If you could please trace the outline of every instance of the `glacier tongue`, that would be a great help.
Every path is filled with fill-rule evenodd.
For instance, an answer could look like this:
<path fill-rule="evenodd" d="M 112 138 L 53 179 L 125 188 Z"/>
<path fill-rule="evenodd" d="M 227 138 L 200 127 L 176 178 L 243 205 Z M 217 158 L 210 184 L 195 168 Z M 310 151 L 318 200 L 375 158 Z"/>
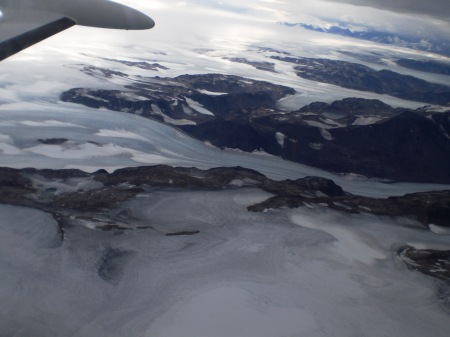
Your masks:
<path fill-rule="evenodd" d="M 4 105 L 0 107 L 0 148 L 4 150 L 0 160 L 0 166 L 19 168 L 29 167 L 42 168 L 77 168 L 91 172 L 102 168 L 111 171 L 121 167 L 160 164 L 166 164 L 176 166 L 207 168 L 223 166 L 241 166 L 255 169 L 273 179 L 297 179 L 308 175 L 325 177 L 333 180 L 347 191 L 357 194 L 376 197 L 384 197 L 422 191 L 448 189 L 448 185 L 399 183 L 395 184 L 386 184 L 362 178 L 355 178 L 351 175 L 345 176 L 335 175 L 322 170 L 291 162 L 263 153 L 249 154 L 234 150 L 221 150 L 207 145 L 190 137 L 184 133 L 155 121 L 138 116 L 105 110 L 96 110 L 61 102 L 57 104 L 47 103 L 32 103 Z M 51 144 L 54 139 L 60 140 L 61 144 Z"/>

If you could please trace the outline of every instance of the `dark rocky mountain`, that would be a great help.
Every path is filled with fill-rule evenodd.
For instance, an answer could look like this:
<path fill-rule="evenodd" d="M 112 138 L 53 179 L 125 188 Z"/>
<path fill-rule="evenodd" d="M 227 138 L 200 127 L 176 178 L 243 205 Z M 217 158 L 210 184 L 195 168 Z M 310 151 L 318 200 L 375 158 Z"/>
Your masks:
<path fill-rule="evenodd" d="M 130 67 L 134 67 L 146 70 L 154 70 L 152 71 L 164 70 L 168 69 L 168 68 L 157 63 L 151 63 L 144 61 L 133 61 L 116 59 L 106 58 L 102 58 L 103 60 L 110 61 L 123 64 Z"/>
<path fill-rule="evenodd" d="M 347 88 L 357 90 L 373 92 L 380 94 L 385 94 L 408 100 L 423 102 L 440 105 L 450 105 L 450 87 L 439 84 L 430 83 L 426 81 L 412 76 L 400 74 L 387 69 L 375 70 L 367 66 L 355 63 L 344 61 L 324 59 L 271 56 L 275 59 L 295 64 L 294 68 L 297 72 L 297 76 L 310 80 L 336 85 Z"/>
<path fill-rule="evenodd" d="M 443 251 L 428 249 L 416 249 L 409 246 L 398 248 L 397 255 L 410 269 L 419 271 L 427 275 L 444 280 L 445 281 L 450 282 L 450 251 Z"/>
<path fill-rule="evenodd" d="M 406 68 L 427 72 L 445 75 L 450 75 L 450 63 L 439 62 L 432 60 L 424 60 L 404 59 L 400 59 L 395 62 L 399 65 Z"/>
<path fill-rule="evenodd" d="M 304 161 L 309 160 L 311 165 L 315 165 L 344 172 L 357 168 L 360 173 L 372 176 L 385 177 L 395 180 L 412 181 L 449 182 L 450 163 L 449 159 L 450 149 L 450 140 L 447 134 L 442 132 L 442 128 L 448 127 L 448 112 L 446 124 L 444 116 L 436 116 L 437 119 L 444 119 L 442 124 L 435 120 L 411 111 L 405 111 L 389 119 L 374 124 L 332 129 L 328 130 L 332 137 L 329 141 L 321 142 L 322 146 L 319 151 L 312 151 L 305 146 L 287 143 L 291 146 L 291 152 L 285 156 L 302 156 Z"/>
<path fill-rule="evenodd" d="M 271 62 L 253 61 L 249 60 L 245 58 L 233 57 L 227 57 L 223 59 L 225 59 L 236 63 L 241 63 L 250 65 L 259 70 L 267 71 L 272 72 L 276 72 L 275 69 L 275 64 Z"/>
<path fill-rule="evenodd" d="M 247 151 L 262 150 L 289 160 L 302 163 L 336 172 L 353 172 L 372 177 L 378 177 L 401 181 L 450 183 L 450 140 L 448 133 L 450 113 L 434 115 L 430 118 L 413 111 L 397 111 L 394 117 L 386 118 L 382 112 L 378 122 L 367 125 L 348 125 L 341 127 L 333 127 L 330 123 L 355 119 L 355 116 L 346 116 L 334 121 L 320 115 L 304 115 L 300 112 L 229 120 L 220 117 L 195 126 L 185 125 L 182 129 L 200 139 L 209 141 L 219 147 L 237 148 Z M 301 110 L 308 111 L 308 107 Z M 315 107 L 323 104 L 317 103 Z M 332 109 L 333 114 L 337 110 Z"/>
<path fill-rule="evenodd" d="M 296 93 L 291 88 L 262 81 L 257 81 L 236 76 L 216 74 L 206 74 L 204 75 L 184 75 L 173 78 L 142 78 L 125 87 L 123 91 L 115 90 L 93 90 L 81 88 L 72 89 L 61 94 L 61 100 L 81 104 L 95 108 L 104 108 L 135 113 L 146 117 L 150 117 L 176 125 L 183 124 L 187 119 L 189 125 L 213 119 L 214 116 L 240 114 L 246 111 L 254 111 L 258 109 L 274 109 L 278 100 L 287 95 Z M 90 67 L 81 70 L 92 75 Z"/>
<path fill-rule="evenodd" d="M 425 226 L 431 224 L 443 227 L 450 228 L 450 191 L 437 191 L 433 192 L 428 192 L 408 194 L 400 197 L 390 197 L 386 199 L 376 199 L 347 194 L 322 196 L 310 199 L 300 195 L 280 193 L 258 204 L 253 205 L 248 208 L 251 211 L 260 212 L 269 209 L 273 209 L 285 207 L 292 208 L 296 208 L 314 204 L 352 214 L 367 213 L 385 216 L 398 217 L 398 216 L 414 218 Z"/>
<path fill-rule="evenodd" d="M 350 98 L 330 103 L 316 102 L 291 112 L 277 110 L 277 101 L 284 96 L 295 93 L 293 89 L 261 81 L 257 81 L 240 77 L 215 74 L 185 75 L 174 78 L 139 78 L 121 90 L 100 90 L 76 88 L 65 92 L 60 96 L 62 100 L 86 105 L 95 108 L 105 108 L 137 114 L 173 125 L 193 136 L 221 148 L 234 148 L 249 152 L 260 150 L 294 161 L 336 172 L 351 172 L 373 177 L 404 181 L 450 183 L 450 113 L 433 113 L 423 109 L 416 111 L 393 108 L 378 100 Z"/>
<path fill-rule="evenodd" d="M 382 119 L 395 115 L 401 111 L 401 109 L 395 109 L 379 100 L 374 99 L 346 98 L 344 99 L 335 101 L 329 104 L 322 102 L 314 102 L 299 109 L 299 112 L 310 113 L 316 113 L 326 118 L 328 115 L 332 120 L 337 120 L 345 125 L 351 125 L 356 121 L 358 117 L 376 117 Z"/>

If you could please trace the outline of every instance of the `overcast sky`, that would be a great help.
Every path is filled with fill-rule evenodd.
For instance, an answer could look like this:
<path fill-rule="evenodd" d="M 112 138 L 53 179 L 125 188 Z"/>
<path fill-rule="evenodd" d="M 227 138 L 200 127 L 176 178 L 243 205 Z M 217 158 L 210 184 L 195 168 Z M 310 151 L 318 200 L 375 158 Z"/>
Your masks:
<path fill-rule="evenodd" d="M 305 0 L 195 0 L 191 1 L 167 0 L 153 0 L 149 1 L 137 0 L 120 0 L 120 2 L 133 5 L 138 8 L 148 8 L 148 12 L 158 16 L 159 11 L 185 11 L 187 21 L 190 13 L 198 12 L 199 8 L 208 9 L 245 16 L 250 20 L 282 21 L 314 23 L 317 18 L 359 24 L 385 31 L 404 33 L 415 33 L 424 35 L 448 37 L 450 29 L 450 0 Z"/>
<path fill-rule="evenodd" d="M 406 13 L 411 13 L 423 15 L 428 15 L 434 17 L 448 20 L 450 17 L 450 0 L 325 0 L 327 1 L 339 3 L 347 3 L 360 6 L 367 6 L 390 11 Z"/>
<path fill-rule="evenodd" d="M 181 50 L 219 46 L 221 48 L 254 44 L 285 42 L 285 45 L 293 45 L 309 50 L 313 47 L 307 40 L 306 33 L 299 30 L 286 31 L 280 28 L 274 23 L 284 21 L 293 23 L 342 22 L 371 27 L 381 31 L 415 34 L 425 38 L 439 36 L 449 41 L 450 20 L 445 20 L 450 11 L 450 0 L 256 0 L 114 0 L 145 12 L 156 20 L 156 27 L 150 31 L 116 31 L 79 27 L 74 27 L 15 56 L 9 62 L 24 60 L 24 64 L 40 65 L 43 61 L 60 57 L 60 63 L 79 62 L 80 53 L 104 55 L 123 54 L 124 50 L 137 55 L 143 55 L 150 50 L 163 52 L 173 50 L 174 55 L 179 55 Z M 331 47 L 337 43 L 338 37 L 318 36 L 312 43 Z M 26 60 L 40 58 L 40 63 L 30 63 Z M 362 48 L 366 48 L 361 41 L 354 41 Z M 2 66 L 10 69 L 9 64 L 5 60 Z M 44 64 L 43 68 L 47 72 L 48 67 Z M 330 39 L 336 40 L 330 45 Z"/>

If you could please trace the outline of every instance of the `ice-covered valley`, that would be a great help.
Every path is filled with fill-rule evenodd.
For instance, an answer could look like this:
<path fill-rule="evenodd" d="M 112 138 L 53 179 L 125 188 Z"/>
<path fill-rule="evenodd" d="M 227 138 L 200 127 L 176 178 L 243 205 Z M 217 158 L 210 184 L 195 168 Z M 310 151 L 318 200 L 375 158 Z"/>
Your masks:
<path fill-rule="evenodd" d="M 296 179 L 306 176 L 320 176 L 334 180 L 348 192 L 375 197 L 385 197 L 423 191 L 448 189 L 449 185 L 406 183 L 385 183 L 353 175 L 338 175 L 292 162 L 261 152 L 250 154 L 230 149 L 221 150 L 192 138 L 182 132 L 155 121 L 138 116 L 112 111 L 91 109 L 64 103 L 41 103 L 15 104 L 0 106 L 0 147 L 2 151 L 0 158 L 0 166 L 22 168 L 26 167 L 64 169 L 75 168 L 90 172 L 105 169 L 110 172 L 122 167 L 163 164 L 188 167 L 208 168 L 226 166 L 240 166 L 254 169 L 274 179 Z M 61 144 L 46 144 L 47 139 L 68 139 Z"/>
<path fill-rule="evenodd" d="M 433 232 L 414 218 L 378 216 L 364 212 L 357 214 L 338 212 L 318 203 L 296 208 L 269 209 L 263 212 L 250 212 L 247 207 L 265 200 L 273 195 L 239 180 L 224 189 L 209 189 L 148 186 L 140 193 L 110 209 L 84 217 L 77 211 L 69 225 L 60 221 L 57 209 L 0 203 L 0 336 L 91 337 L 313 337 L 448 336 L 450 328 L 450 292 L 449 283 L 408 268 L 396 251 L 403 246 L 450 251 L 450 238 L 440 226 Z M 237 57 L 264 63 L 270 53 L 284 52 L 303 57 L 320 57 L 356 62 L 379 69 L 384 67 L 436 83 L 450 85 L 450 77 L 401 68 L 394 62 L 398 57 L 449 61 L 441 55 L 305 31 L 294 31 L 267 18 L 267 9 L 257 9 L 264 14 L 253 19 L 238 11 L 205 6 L 208 1 L 179 2 L 174 1 L 127 2 L 147 11 L 158 24 L 151 32 L 113 32 L 76 27 L 0 63 L 0 168 L 77 169 L 88 172 L 161 164 L 202 169 L 239 166 L 252 169 L 276 180 L 317 176 L 331 179 L 348 192 L 377 199 L 417 192 L 450 189 L 449 185 L 385 182 L 352 174 L 340 175 L 285 160 L 262 152 L 246 153 L 231 149 L 220 149 L 155 120 L 123 112 L 95 109 L 59 101 L 60 92 L 76 87 L 119 90 L 140 76 L 148 78 L 210 73 L 231 74 L 288 86 L 298 92 L 279 101 L 279 108 L 289 111 L 318 100 L 330 103 L 345 97 L 376 98 L 395 107 L 418 108 L 425 104 L 391 96 L 353 90 L 299 78 L 288 64 L 274 60 L 275 73 L 230 60 Z M 105 186 L 97 181 L 61 177 L 53 181 L 44 175 L 32 183 L 43 190 L 42 199 L 67 192 L 82 193 Z M 78 71 L 83 64 L 130 74 L 130 78 L 111 76 L 107 80 Z M 161 64 L 157 71 L 130 66 L 118 60 Z M 124 228 L 96 228 L 96 223 L 107 222 L 111 215 Z M 277 1 L 264 1 L 266 6 L 281 4 Z"/>

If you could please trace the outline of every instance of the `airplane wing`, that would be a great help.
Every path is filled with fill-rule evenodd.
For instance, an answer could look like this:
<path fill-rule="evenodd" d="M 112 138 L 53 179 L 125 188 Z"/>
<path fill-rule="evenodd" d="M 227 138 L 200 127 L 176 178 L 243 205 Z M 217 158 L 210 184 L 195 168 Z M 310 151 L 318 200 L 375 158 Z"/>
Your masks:
<path fill-rule="evenodd" d="M 22 15 L 17 14 L 9 20 L 1 21 L 0 24 L 0 61 L 24 49 L 49 37 L 62 31 L 76 24 L 75 20 L 65 17 L 50 14 L 46 15 L 33 15 L 31 21 L 29 15 L 22 13 Z"/>
<path fill-rule="evenodd" d="M 123 5 L 107 0 L 0 0 L 0 9 L 1 13 L 0 22 L 0 61 L 28 47 L 77 24 L 86 26 L 117 29 L 150 29 L 155 25 L 154 21 L 143 13 Z"/>

